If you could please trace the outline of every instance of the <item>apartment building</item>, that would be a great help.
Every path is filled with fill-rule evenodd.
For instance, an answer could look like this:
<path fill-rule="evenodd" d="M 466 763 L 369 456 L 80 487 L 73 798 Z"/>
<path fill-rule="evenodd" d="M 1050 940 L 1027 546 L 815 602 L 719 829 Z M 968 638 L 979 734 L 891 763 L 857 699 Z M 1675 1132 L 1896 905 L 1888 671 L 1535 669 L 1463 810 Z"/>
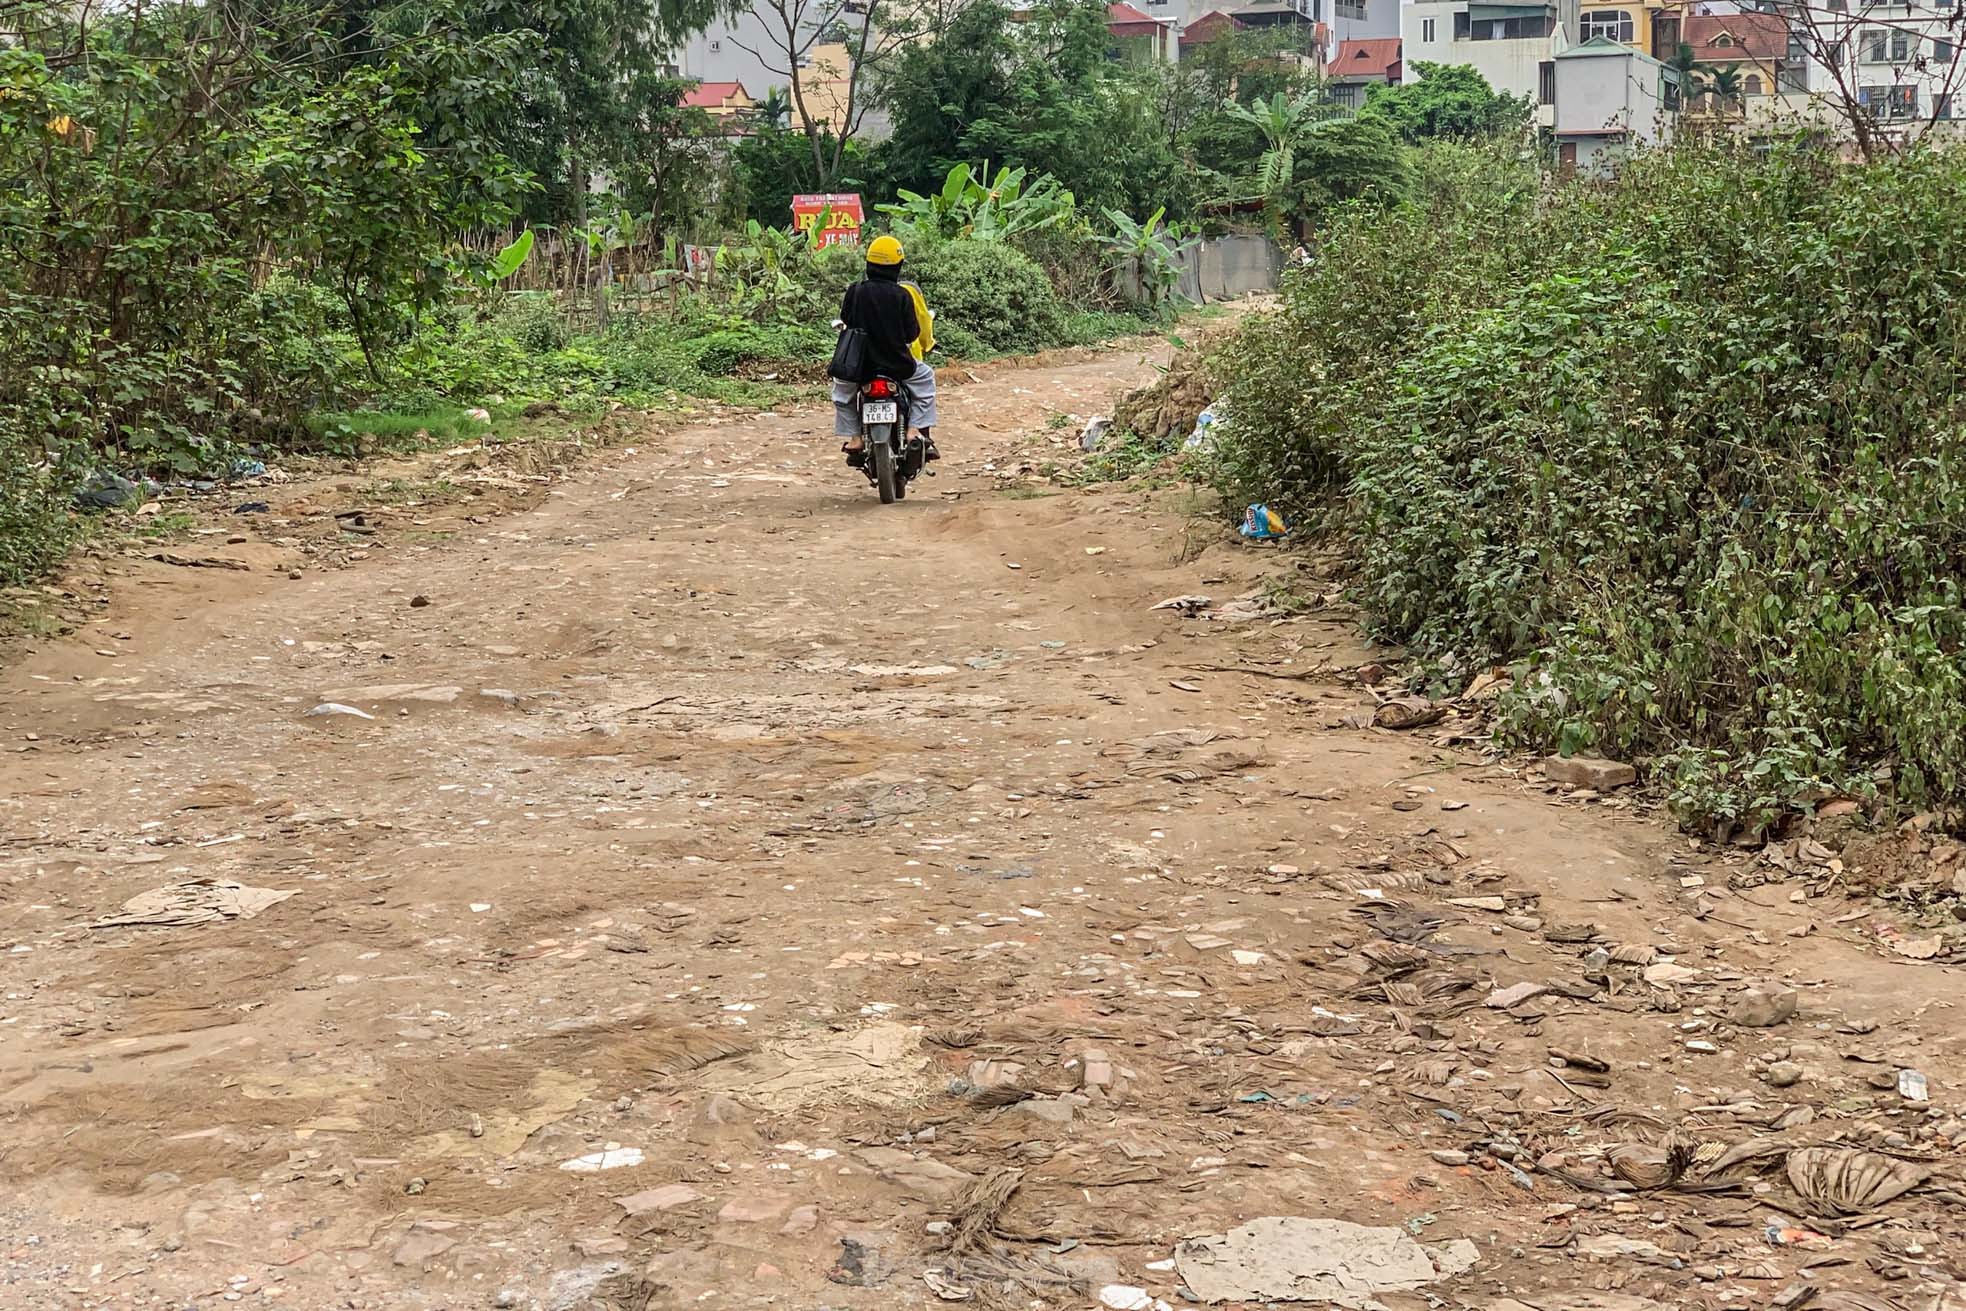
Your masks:
<path fill-rule="evenodd" d="M 1415 0 L 1402 8 L 1402 79 L 1408 83 L 1419 79 L 1418 63 L 1462 64 L 1473 67 L 1496 89 L 1533 98 L 1541 126 L 1553 126 L 1556 89 L 1554 56 L 1572 42 L 1579 23 L 1578 0 L 1520 4 L 1480 3 L 1475 0 Z"/>

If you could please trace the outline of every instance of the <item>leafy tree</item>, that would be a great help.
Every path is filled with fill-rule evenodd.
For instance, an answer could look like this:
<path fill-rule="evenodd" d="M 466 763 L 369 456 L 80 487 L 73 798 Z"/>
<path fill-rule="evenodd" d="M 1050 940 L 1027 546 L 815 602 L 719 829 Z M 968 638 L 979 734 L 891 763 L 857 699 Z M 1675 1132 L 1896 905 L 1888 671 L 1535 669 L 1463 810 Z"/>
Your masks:
<path fill-rule="evenodd" d="M 806 136 L 802 131 L 781 127 L 765 127 L 737 140 L 730 150 L 731 208 L 738 215 L 771 226 L 789 221 L 791 196 L 837 188 L 845 190 L 865 189 L 866 158 L 857 141 L 846 143 L 843 172 L 826 181 L 821 178 Z"/>
<path fill-rule="evenodd" d="M 1340 205 L 1352 202 L 1391 204 L 1407 198 L 1414 186 L 1407 150 L 1386 123 L 1368 116 L 1322 124 L 1298 148 L 1296 202 L 1300 213 L 1319 218 Z"/>
<path fill-rule="evenodd" d="M 527 48 L 516 33 L 472 36 L 451 10 L 433 10 L 419 27 L 400 14 L 392 31 L 343 34 L 343 9 L 298 0 L 262 0 L 250 24 L 222 5 L 110 9 L 79 25 L 69 4 L 17 4 L 0 16 L 0 357 L 0 427 L 31 434 L 43 449 L 82 460 L 82 446 L 117 449 L 133 462 L 188 471 L 210 467 L 224 439 L 295 429 L 300 414 L 343 380 L 343 363 L 323 339 L 352 327 L 372 375 L 381 372 L 381 351 L 458 282 L 462 232 L 504 222 L 527 195 L 527 182 L 501 151 L 496 130 Z"/>
<path fill-rule="evenodd" d="M 644 185 L 649 123 L 674 109 L 670 79 L 663 76 L 673 48 L 718 16 L 737 7 L 733 0 L 485 0 L 458 17 L 465 33 L 478 38 L 528 33 L 534 55 L 514 68 L 509 91 L 498 98 L 505 106 L 497 136 L 509 154 L 535 177 L 540 187 L 527 204 L 527 217 L 540 222 L 582 221 L 593 177 L 600 173 L 631 189 Z M 384 37 L 426 20 L 425 6 L 415 0 L 346 0 L 352 21 L 371 25 Z"/>
<path fill-rule="evenodd" d="M 1383 119 L 1408 143 L 1434 138 L 1478 138 L 1525 130 L 1533 107 L 1529 97 L 1498 92 L 1471 66 L 1416 61 L 1412 66 L 1419 75 L 1419 81 L 1397 85 L 1375 84 L 1369 88 L 1364 113 Z"/>
<path fill-rule="evenodd" d="M 889 71 L 880 91 L 894 130 L 877 155 L 888 186 L 922 190 L 939 184 L 954 165 L 981 161 L 1051 173 L 1087 207 L 1115 206 L 1143 212 L 1161 203 L 1189 203 L 1193 190 L 1159 116 L 1155 79 L 1160 70 L 1109 61 L 1105 7 L 1094 0 L 1046 0 L 1015 15 L 999 0 L 979 0 L 959 11 L 937 38 L 918 47 Z"/>

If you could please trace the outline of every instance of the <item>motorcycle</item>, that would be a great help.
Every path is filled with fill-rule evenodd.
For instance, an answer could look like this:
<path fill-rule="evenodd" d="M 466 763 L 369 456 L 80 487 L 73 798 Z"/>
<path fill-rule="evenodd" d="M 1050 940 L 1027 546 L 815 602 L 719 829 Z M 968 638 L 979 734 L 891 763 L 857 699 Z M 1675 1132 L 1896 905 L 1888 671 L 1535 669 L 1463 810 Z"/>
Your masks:
<path fill-rule="evenodd" d="M 881 503 L 888 504 L 905 499 L 908 484 L 921 474 L 927 455 L 925 441 L 910 428 L 907 391 L 901 382 L 885 376 L 877 376 L 859 388 L 855 404 L 860 415 L 861 457 L 858 464 L 878 493 Z M 835 319 L 835 330 L 845 326 Z"/>

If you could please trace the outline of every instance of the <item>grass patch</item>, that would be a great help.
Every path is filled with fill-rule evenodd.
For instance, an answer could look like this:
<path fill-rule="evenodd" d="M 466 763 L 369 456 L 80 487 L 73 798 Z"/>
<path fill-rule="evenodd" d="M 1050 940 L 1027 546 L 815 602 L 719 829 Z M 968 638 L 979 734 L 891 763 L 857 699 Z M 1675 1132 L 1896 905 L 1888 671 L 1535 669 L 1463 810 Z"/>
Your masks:
<path fill-rule="evenodd" d="M 192 512 L 185 510 L 165 510 L 153 515 L 137 517 L 131 529 L 138 538 L 154 542 L 179 542 L 187 539 L 197 525 L 197 518 Z"/>

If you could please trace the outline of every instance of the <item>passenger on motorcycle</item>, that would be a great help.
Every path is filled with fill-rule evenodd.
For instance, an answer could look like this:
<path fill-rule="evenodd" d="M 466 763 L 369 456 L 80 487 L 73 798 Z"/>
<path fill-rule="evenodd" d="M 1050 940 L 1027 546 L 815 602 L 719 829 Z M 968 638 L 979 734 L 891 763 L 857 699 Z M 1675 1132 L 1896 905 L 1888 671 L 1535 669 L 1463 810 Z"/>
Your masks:
<path fill-rule="evenodd" d="M 931 434 L 937 418 L 935 376 L 922 358 L 934 345 L 931 314 L 917 285 L 899 280 L 905 254 L 898 239 L 886 235 L 876 238 L 868 248 L 865 278 L 846 288 L 838 318 L 867 336 L 867 381 L 878 374 L 901 382 L 907 391 L 910 424 L 922 434 L 927 460 L 939 459 Z M 832 382 L 836 435 L 845 439 L 842 448 L 853 465 L 863 456 L 857 385 L 836 379 Z"/>

